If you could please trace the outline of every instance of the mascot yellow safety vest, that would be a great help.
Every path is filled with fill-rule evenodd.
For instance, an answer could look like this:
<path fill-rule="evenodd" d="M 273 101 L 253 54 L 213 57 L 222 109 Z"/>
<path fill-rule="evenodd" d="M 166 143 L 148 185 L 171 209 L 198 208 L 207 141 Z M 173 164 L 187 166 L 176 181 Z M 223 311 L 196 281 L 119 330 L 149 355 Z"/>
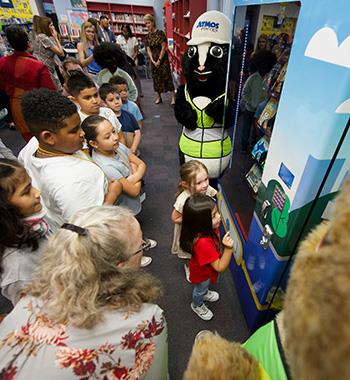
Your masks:
<path fill-rule="evenodd" d="M 216 175 L 212 175 L 211 177 L 217 177 L 222 173 L 219 173 L 220 169 L 220 162 L 222 157 L 227 157 L 230 155 L 232 147 L 231 140 L 226 131 L 223 129 L 221 124 L 216 123 L 213 118 L 206 114 L 205 109 L 199 109 L 192 100 L 187 90 L 187 85 L 184 89 L 186 100 L 197 114 L 197 127 L 195 130 L 191 130 L 184 127 L 179 143 L 180 150 L 185 156 L 187 162 L 190 159 L 204 159 L 203 163 L 207 166 L 210 174 L 211 168 L 215 168 Z M 222 94 L 212 101 L 214 101 L 225 96 L 225 94 Z M 226 167 L 221 167 L 221 171 L 226 168 L 227 165 L 223 165 Z"/>

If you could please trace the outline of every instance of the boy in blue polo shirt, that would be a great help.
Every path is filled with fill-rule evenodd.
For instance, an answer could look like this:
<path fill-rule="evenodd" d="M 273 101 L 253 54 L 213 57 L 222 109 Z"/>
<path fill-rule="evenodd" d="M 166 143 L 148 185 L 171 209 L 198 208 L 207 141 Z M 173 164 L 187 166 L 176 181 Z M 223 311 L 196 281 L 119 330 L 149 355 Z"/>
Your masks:
<path fill-rule="evenodd" d="M 99 88 L 99 93 L 101 98 L 107 106 L 109 108 L 112 110 L 118 119 L 122 126 L 121 128 L 126 140 L 126 144 L 132 153 L 138 155 L 138 148 L 140 144 L 141 140 L 141 132 L 136 119 L 132 114 L 122 109 L 122 101 L 119 93 L 112 84 L 104 84 Z"/>

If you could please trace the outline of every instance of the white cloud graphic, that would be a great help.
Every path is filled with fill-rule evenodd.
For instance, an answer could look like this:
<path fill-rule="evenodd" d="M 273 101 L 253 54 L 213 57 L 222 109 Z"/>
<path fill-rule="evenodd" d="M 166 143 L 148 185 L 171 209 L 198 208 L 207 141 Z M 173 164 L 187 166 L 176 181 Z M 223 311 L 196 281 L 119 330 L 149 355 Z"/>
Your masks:
<path fill-rule="evenodd" d="M 350 35 L 339 45 L 337 36 L 334 30 L 328 27 L 324 27 L 317 31 L 312 37 L 309 42 L 305 51 L 305 56 L 319 60 L 328 62 L 333 64 L 342 66 L 350 68 Z"/>
<path fill-rule="evenodd" d="M 336 112 L 336 113 L 345 114 L 350 114 L 350 98 L 349 98 L 337 107 Z"/>

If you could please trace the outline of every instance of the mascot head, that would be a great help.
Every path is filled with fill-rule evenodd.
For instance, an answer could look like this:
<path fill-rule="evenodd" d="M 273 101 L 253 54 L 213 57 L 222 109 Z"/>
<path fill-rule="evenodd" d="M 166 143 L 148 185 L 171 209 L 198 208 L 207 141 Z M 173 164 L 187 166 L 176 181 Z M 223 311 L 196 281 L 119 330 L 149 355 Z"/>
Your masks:
<path fill-rule="evenodd" d="M 231 26 L 230 20 L 223 13 L 216 11 L 208 11 L 199 16 L 193 25 L 191 38 L 187 43 L 189 46 L 183 58 L 182 68 L 189 90 L 195 95 L 199 95 L 211 97 L 215 97 L 223 92 L 225 88 Z"/>

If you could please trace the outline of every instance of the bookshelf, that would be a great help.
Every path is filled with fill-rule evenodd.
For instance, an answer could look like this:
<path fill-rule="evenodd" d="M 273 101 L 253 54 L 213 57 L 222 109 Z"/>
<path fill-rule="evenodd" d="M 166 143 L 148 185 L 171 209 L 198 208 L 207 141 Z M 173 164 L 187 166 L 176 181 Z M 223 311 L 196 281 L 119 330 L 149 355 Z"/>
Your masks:
<path fill-rule="evenodd" d="M 153 7 L 149 6 L 143 6 L 128 4 L 106 3 L 102 3 L 87 1 L 87 6 L 89 17 L 93 17 L 99 19 L 101 15 L 106 14 L 109 16 L 111 23 L 111 28 L 116 35 L 121 33 L 121 28 L 123 24 L 130 24 L 131 29 L 135 36 L 143 38 L 148 32 L 143 20 L 144 15 L 148 13 L 154 14 Z"/>
<path fill-rule="evenodd" d="M 166 36 L 174 39 L 174 43 L 173 52 L 170 51 L 170 56 L 173 69 L 178 74 L 181 84 L 184 80 L 181 65 L 183 56 L 187 48 L 187 43 L 190 38 L 192 27 L 198 16 L 205 12 L 207 8 L 207 0 L 175 0 L 171 5 L 171 11 L 173 30 L 173 36 Z M 164 12 L 169 12 L 166 7 Z"/>

